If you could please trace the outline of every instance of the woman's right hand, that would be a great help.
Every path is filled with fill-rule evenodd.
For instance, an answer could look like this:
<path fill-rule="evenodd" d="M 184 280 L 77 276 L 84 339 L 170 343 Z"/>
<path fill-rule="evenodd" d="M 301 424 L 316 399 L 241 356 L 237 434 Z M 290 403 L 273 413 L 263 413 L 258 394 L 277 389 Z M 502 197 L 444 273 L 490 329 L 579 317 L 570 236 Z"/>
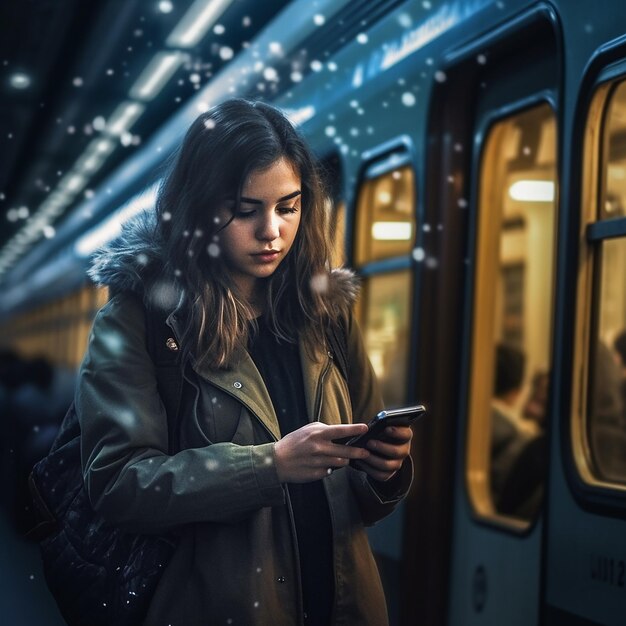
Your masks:
<path fill-rule="evenodd" d="M 275 443 L 275 462 L 280 482 L 287 483 L 303 483 L 318 480 L 328 475 L 330 470 L 346 466 L 353 459 L 366 459 L 370 453 L 367 449 L 333 443 L 333 440 L 360 435 L 367 431 L 367 424 L 351 424 L 329 425 L 319 422 L 315 422 L 306 425 L 290 433 Z"/>

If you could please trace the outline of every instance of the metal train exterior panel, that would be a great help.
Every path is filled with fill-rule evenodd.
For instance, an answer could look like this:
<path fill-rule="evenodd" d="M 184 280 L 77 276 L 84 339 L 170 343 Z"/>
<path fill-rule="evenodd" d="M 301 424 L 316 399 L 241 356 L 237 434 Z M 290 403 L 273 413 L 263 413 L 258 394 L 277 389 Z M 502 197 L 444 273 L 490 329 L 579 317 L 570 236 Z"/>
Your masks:
<path fill-rule="evenodd" d="M 111 194 L 100 194 L 76 208 L 55 239 L 36 248 L 7 276 L 0 312 L 5 337 L 28 354 L 43 351 L 74 368 L 87 340 L 88 321 L 104 297 L 86 283 L 84 242 L 116 211 L 134 206 L 136 195 L 158 183 L 157 170 L 198 110 L 230 96 L 263 97 L 286 110 L 317 151 L 327 175 L 337 262 L 355 267 L 363 281 L 357 312 L 368 350 L 389 406 L 423 401 L 430 409 L 414 433 L 415 487 L 402 508 L 370 532 L 389 602 L 392 623 L 437 626 L 619 625 L 626 622 L 626 354 L 621 362 L 620 342 L 626 323 L 626 6 L 619 0 L 534 2 L 493 0 L 330 2 L 290 2 L 264 32 L 105 183 Z M 263 92 L 258 91 L 263 69 L 273 68 Z M 306 47 L 306 71 L 293 70 Z"/>

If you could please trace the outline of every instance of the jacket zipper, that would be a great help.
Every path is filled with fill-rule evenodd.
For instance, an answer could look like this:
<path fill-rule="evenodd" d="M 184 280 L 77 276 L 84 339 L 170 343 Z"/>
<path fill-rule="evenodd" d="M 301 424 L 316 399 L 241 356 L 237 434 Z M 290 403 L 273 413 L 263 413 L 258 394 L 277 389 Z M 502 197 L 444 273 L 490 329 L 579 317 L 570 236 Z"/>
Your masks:
<path fill-rule="evenodd" d="M 327 353 L 328 359 L 319 379 L 317 388 L 316 392 L 315 413 L 315 421 L 319 422 L 321 417 L 321 413 L 323 397 L 324 391 L 323 386 L 325 378 L 331 366 L 333 359 L 333 354 L 329 351 Z"/>
<path fill-rule="evenodd" d="M 289 492 L 287 485 L 283 485 L 283 490 L 285 494 L 287 506 L 294 544 L 294 558 L 296 567 L 296 571 L 298 578 L 297 583 L 299 618 L 299 625 L 304 625 L 304 612 L 303 601 L 302 582 L 300 570 L 299 548 L 295 520 Z M 234 394 L 222 387 L 220 389 L 246 407 L 267 433 L 272 441 L 277 442 L 276 438 L 256 413 L 244 402 Z M 326 372 L 320 377 L 321 381 Z"/>

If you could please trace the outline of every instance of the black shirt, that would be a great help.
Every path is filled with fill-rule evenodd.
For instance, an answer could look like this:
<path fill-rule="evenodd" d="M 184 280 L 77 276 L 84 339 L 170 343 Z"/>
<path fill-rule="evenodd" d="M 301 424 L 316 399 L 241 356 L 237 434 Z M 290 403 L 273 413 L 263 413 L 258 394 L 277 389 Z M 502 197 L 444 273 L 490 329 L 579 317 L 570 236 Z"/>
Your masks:
<path fill-rule="evenodd" d="M 332 526 L 326 495 L 322 480 L 308 483 L 289 483 L 288 488 L 296 529 L 299 554 L 306 625 L 329 626 L 334 593 L 334 581 L 332 555 Z M 262 317 L 257 319 L 259 331 L 250 341 L 249 352 L 266 385 L 279 421 L 282 437 L 309 422 L 306 411 L 303 378 L 298 346 L 277 340 L 267 325 L 266 320 Z"/>

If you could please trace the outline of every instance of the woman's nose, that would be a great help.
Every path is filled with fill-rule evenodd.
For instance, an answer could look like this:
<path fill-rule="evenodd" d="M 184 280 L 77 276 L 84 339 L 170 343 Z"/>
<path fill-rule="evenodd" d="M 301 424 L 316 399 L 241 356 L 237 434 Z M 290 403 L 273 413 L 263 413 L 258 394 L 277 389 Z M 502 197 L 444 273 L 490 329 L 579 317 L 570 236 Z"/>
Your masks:
<path fill-rule="evenodd" d="M 279 218 L 276 214 L 272 213 L 272 215 L 264 216 L 257 230 L 257 237 L 262 240 L 267 240 L 271 241 L 279 237 Z"/>

